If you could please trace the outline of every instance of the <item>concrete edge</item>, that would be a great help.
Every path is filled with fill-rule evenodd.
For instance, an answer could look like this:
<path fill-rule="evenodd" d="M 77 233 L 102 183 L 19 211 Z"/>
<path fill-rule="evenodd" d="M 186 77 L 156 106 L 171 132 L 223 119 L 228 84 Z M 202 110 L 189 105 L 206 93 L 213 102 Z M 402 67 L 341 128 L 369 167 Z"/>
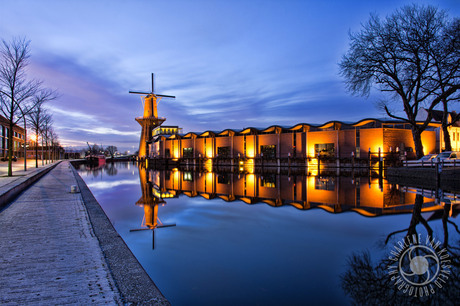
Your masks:
<path fill-rule="evenodd" d="M 71 168 L 74 174 L 94 232 L 98 240 L 108 266 L 117 287 L 122 297 L 124 303 L 131 305 L 171 305 L 162 294 L 153 281 L 141 265 L 118 233 L 98 202 L 72 164 Z"/>
<path fill-rule="evenodd" d="M 29 176 L 26 175 L 22 182 L 16 185 L 12 188 L 0 195 L 0 209 L 4 208 L 10 203 L 21 193 L 43 176 L 58 165 L 62 161 L 59 161 L 54 163 L 47 167 L 40 168 L 36 172 Z"/>

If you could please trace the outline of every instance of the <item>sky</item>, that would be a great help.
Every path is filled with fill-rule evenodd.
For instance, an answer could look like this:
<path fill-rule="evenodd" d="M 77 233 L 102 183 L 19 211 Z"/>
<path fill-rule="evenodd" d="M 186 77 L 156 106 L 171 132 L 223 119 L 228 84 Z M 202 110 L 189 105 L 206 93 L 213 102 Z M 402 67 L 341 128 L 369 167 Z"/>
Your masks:
<path fill-rule="evenodd" d="M 13 37 L 24 37 L 31 41 L 31 57 L 27 72 L 29 77 L 43 80 L 45 86 L 57 90 L 59 97 L 46 105 L 53 115 L 54 126 L 63 147 L 84 148 L 87 142 L 104 146 L 115 145 L 121 152 L 138 150 L 141 127 L 133 118 L 143 115 L 141 96 L 127 93 L 131 90 L 149 91 L 151 87 L 151 73 L 155 73 L 155 92 L 159 94 L 175 95 L 177 99 L 163 99 L 159 104 L 159 116 L 167 118 L 165 125 L 176 125 L 182 127 L 184 132 L 202 132 L 208 130 L 241 129 L 247 127 L 290 126 L 300 123 L 322 123 L 332 120 L 356 122 L 364 118 L 384 118 L 385 114 L 377 108 L 378 92 L 365 97 L 351 95 L 345 88 L 343 79 L 339 74 L 338 64 L 349 47 L 348 32 L 357 32 L 372 13 L 384 16 L 413 1 L 391 0 L 328 1 L 290 0 L 178 1 L 174 0 L 94 1 L 0 0 L 0 38 L 10 42 Z M 426 0 L 417 3 L 434 5 L 447 11 L 451 17 L 460 15 L 460 0 Z"/>

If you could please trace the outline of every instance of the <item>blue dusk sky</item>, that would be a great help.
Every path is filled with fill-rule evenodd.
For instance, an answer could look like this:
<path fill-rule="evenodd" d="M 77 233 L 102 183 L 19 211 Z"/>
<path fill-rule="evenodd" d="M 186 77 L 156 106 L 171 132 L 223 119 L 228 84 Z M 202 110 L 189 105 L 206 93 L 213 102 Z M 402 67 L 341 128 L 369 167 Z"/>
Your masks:
<path fill-rule="evenodd" d="M 376 13 L 383 17 L 411 1 L 396 0 L 324 1 L 268 1 L 243 0 L 229 1 L 139 1 L 48 1 L 0 0 L 0 38 L 10 41 L 14 37 L 25 37 L 31 41 L 31 56 L 28 75 L 44 80 L 46 86 L 58 90 L 60 97 L 47 105 L 54 117 L 54 125 L 63 146 L 85 147 L 87 142 L 105 145 L 116 145 L 120 151 L 137 150 L 141 128 L 134 118 L 142 115 L 143 109 L 140 96 L 129 94 L 128 90 L 150 90 L 150 73 L 155 72 L 155 91 L 160 94 L 175 95 L 177 99 L 163 99 L 159 105 L 159 115 L 167 118 L 165 125 L 179 125 L 185 131 L 223 130 L 227 128 L 266 127 L 274 124 L 291 126 L 297 123 L 323 123 L 330 120 L 355 121 L 368 117 L 381 118 L 386 116 L 376 107 L 377 93 L 367 98 L 353 96 L 346 91 L 343 80 L 338 73 L 338 63 L 349 46 L 348 33 L 359 31 L 362 23 L 368 20 L 370 13 Z M 422 4 L 431 4 L 447 11 L 450 16 L 460 16 L 460 1 L 456 0 L 415 1 Z"/>

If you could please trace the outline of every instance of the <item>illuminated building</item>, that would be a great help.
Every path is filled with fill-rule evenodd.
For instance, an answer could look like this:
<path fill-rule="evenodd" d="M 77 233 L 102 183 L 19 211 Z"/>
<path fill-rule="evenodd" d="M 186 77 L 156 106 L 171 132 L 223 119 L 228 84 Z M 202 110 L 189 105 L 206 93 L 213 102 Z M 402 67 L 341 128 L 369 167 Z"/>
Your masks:
<path fill-rule="evenodd" d="M 17 125 L 14 125 L 13 134 L 13 155 L 19 157 L 24 157 L 24 152 L 23 146 L 24 142 L 24 129 Z M 3 158 L 3 156 L 7 156 L 8 152 L 7 145 L 8 147 L 8 138 L 9 120 L 4 117 L 0 115 L 0 135 L 1 139 L 0 148 L 0 154 Z"/>
<path fill-rule="evenodd" d="M 395 154 L 409 158 L 415 158 L 415 150 L 410 125 L 402 121 L 374 119 L 370 118 L 353 123 L 333 121 L 320 125 L 302 123 L 291 127 L 286 127 L 274 125 L 264 129 L 258 129 L 251 127 L 240 130 L 206 131 L 202 133 L 196 133 L 190 132 L 185 134 L 175 133 L 171 135 L 164 135 L 158 134 L 152 139 L 149 158 L 184 160 L 209 159 L 234 164 L 238 160 L 254 160 L 257 166 L 264 162 L 276 165 L 285 165 L 290 162 L 299 164 L 316 159 L 319 155 L 321 159 L 360 158 L 377 158 L 381 154 Z M 440 123 L 433 123 L 422 134 L 422 141 L 425 154 L 438 152 L 443 145 L 437 138 L 437 131 L 440 127 Z"/>
<path fill-rule="evenodd" d="M 460 151 L 460 121 L 458 121 L 447 127 L 447 129 L 450 135 L 451 146 L 453 151 Z M 441 124 L 444 113 L 443 111 L 433 110 L 432 113 L 432 121 L 438 126 Z M 437 133 L 437 143 L 443 152 L 445 148 L 444 143 L 444 139 L 443 130 L 439 127 L 439 133 Z M 427 119 L 428 113 L 423 107 L 419 112 L 417 116 L 417 120 L 423 121 Z M 457 114 L 456 112 L 451 112 L 447 114 L 447 123 L 450 124 Z"/>

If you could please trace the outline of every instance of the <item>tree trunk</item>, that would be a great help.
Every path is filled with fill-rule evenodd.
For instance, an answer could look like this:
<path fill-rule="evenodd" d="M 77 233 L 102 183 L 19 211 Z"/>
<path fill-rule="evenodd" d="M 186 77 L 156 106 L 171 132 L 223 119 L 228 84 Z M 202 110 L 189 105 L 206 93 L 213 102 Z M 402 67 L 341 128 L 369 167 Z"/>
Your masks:
<path fill-rule="evenodd" d="M 13 130 L 14 126 L 12 123 L 12 119 L 10 119 L 8 134 L 8 176 L 12 176 L 13 175 L 12 170 L 12 165 L 13 147 L 13 137 L 14 133 Z"/>
<path fill-rule="evenodd" d="M 37 136 L 35 144 L 35 154 L 36 168 L 38 168 L 38 136 Z"/>
<path fill-rule="evenodd" d="M 412 132 L 416 155 L 417 159 L 419 159 L 424 156 L 423 147 L 423 145 L 421 139 L 421 134 L 422 132 L 419 127 L 415 126 L 412 126 Z"/>
<path fill-rule="evenodd" d="M 445 151 L 452 151 L 452 148 L 451 141 L 447 125 L 443 123 L 442 125 L 442 129 L 443 133 Z"/>
<path fill-rule="evenodd" d="M 450 137 L 448 130 L 448 108 L 446 99 L 443 99 L 443 107 L 444 109 L 442 121 L 442 128 L 444 141 L 444 145 L 445 151 L 452 151 L 452 149 Z"/>

